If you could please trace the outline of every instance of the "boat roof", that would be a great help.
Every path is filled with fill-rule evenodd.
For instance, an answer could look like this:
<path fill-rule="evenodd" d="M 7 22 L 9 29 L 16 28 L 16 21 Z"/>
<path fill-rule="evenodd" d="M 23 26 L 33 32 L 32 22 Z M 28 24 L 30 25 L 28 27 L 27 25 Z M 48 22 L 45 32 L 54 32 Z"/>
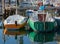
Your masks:
<path fill-rule="evenodd" d="M 45 7 L 45 9 L 49 10 L 54 9 L 60 9 L 60 7 Z"/>

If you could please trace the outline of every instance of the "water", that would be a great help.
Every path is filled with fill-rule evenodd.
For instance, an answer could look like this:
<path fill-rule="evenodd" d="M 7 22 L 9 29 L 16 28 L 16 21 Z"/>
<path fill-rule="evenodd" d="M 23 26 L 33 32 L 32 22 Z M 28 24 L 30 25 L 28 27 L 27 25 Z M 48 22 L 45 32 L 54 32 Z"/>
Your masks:
<path fill-rule="evenodd" d="M 1 28 L 0 29 L 0 44 L 60 44 L 59 41 L 60 43 L 60 30 L 58 28 L 56 32 L 53 31 L 48 33 L 44 33 L 40 32 L 42 33 L 37 33 L 33 31 L 24 31 L 24 27 L 22 31 L 20 31 L 20 35 L 16 35 L 16 34 L 11 35 L 12 31 L 11 33 L 4 34 L 3 31 L 5 29 Z M 22 33 L 23 32 L 25 33 Z"/>

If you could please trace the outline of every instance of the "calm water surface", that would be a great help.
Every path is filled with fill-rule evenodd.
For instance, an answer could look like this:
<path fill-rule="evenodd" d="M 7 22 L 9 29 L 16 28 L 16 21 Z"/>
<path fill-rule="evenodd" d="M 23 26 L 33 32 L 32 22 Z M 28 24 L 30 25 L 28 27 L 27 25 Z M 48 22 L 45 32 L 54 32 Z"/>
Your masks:
<path fill-rule="evenodd" d="M 24 33 L 19 35 L 12 35 L 8 34 L 8 35 L 3 33 L 3 30 L 5 29 L 0 28 L 0 44 L 60 44 L 59 41 L 60 43 L 60 30 L 58 28 L 56 32 L 53 31 L 48 33 L 38 33 L 31 31 L 24 31 Z M 23 32 L 23 31 L 22 30 L 22 32 Z"/>

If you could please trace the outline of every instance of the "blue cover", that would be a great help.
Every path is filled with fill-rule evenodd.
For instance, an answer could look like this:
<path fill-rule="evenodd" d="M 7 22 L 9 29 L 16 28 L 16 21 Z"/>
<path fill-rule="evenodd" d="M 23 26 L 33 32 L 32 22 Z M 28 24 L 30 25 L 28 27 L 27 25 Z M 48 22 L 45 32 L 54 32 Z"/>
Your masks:
<path fill-rule="evenodd" d="M 44 10 L 45 8 L 45 6 L 41 6 L 40 5 L 39 10 Z"/>

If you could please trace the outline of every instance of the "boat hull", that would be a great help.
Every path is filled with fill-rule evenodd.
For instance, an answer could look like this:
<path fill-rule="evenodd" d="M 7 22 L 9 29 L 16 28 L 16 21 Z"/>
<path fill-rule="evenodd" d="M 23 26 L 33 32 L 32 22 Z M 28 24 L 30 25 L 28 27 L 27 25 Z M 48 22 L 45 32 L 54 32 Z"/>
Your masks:
<path fill-rule="evenodd" d="M 18 28 L 23 28 L 26 24 L 28 22 L 26 22 L 22 24 L 16 24 L 18 25 L 14 24 L 6 24 L 5 23 L 4 28 L 14 29 L 12 28 L 20 29 Z"/>
<path fill-rule="evenodd" d="M 30 18 L 28 21 L 29 26 L 35 31 L 50 31 L 54 29 L 55 25 L 55 23 L 53 22 L 45 22 L 45 30 L 44 27 L 44 22 L 38 22 L 40 21 L 33 22 Z"/>

